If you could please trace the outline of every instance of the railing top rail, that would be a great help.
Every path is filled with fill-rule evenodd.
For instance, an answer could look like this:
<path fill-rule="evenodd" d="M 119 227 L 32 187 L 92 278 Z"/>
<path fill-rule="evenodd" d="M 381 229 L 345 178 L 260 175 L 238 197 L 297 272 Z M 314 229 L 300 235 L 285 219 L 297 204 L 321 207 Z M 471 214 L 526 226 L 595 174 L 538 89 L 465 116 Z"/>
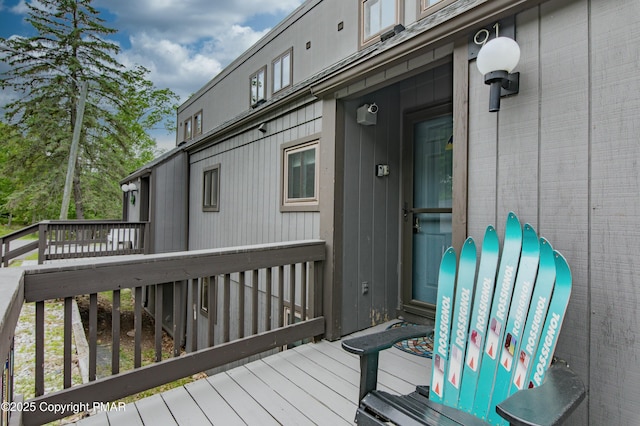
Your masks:
<path fill-rule="evenodd" d="M 101 225 L 115 224 L 119 225 L 123 224 L 140 225 L 149 223 L 144 221 L 127 221 L 120 219 L 102 219 L 98 220 L 88 219 L 83 219 L 81 220 L 76 219 L 72 220 L 48 220 L 40 222 L 40 224 L 55 225 L 61 224 L 68 225 L 94 225 L 92 224 Z"/>
<path fill-rule="evenodd" d="M 37 223 L 5 235 L 0 237 L 0 241 L 12 241 L 31 234 L 38 232 L 39 223 Z"/>
<path fill-rule="evenodd" d="M 321 240 L 306 240 L 215 249 L 210 249 L 147 255 L 134 255 L 76 261 L 67 264 L 34 266 L 25 270 L 25 300 L 29 302 L 46 300 L 104 291 L 210 276 L 312 261 L 321 261 L 325 259 L 325 242 Z"/>
<path fill-rule="evenodd" d="M 18 318 L 24 301 L 24 289 L 23 282 L 24 270 L 17 268 L 0 269 L 0 293 L 3 297 L 0 297 L 0 362 L 4 362 L 5 358 L 9 353 L 13 336 L 18 322 Z"/>

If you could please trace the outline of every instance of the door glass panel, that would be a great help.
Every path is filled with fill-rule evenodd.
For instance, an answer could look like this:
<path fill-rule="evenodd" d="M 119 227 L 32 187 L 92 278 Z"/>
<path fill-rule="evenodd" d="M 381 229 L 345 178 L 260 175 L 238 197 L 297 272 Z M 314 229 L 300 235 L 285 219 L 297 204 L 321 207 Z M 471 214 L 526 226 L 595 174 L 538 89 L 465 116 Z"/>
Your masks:
<path fill-rule="evenodd" d="M 414 125 L 413 156 L 414 165 L 413 218 L 413 238 L 412 263 L 413 267 L 412 296 L 414 300 L 435 304 L 437 293 L 437 283 L 440 260 L 446 249 L 451 246 L 452 234 L 452 176 L 453 142 L 452 138 L 453 126 L 451 114 L 419 122 Z"/>

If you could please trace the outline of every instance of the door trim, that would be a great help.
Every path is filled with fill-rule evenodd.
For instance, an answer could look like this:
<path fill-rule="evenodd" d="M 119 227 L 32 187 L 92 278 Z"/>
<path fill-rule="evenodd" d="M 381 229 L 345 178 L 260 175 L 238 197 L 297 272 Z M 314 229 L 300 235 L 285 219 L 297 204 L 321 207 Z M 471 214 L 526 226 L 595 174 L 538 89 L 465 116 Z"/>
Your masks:
<path fill-rule="evenodd" d="M 449 209 L 430 208 L 426 209 L 415 209 L 407 207 L 408 200 L 413 198 L 414 175 L 413 170 L 413 146 L 414 124 L 420 122 L 446 115 L 453 115 L 453 104 L 449 101 L 436 105 L 424 107 L 418 110 L 407 112 L 403 115 L 402 166 L 402 201 L 401 236 L 402 240 L 401 245 L 401 310 L 405 312 L 423 317 L 434 318 L 435 314 L 435 305 L 412 299 L 413 263 L 412 257 L 413 251 L 413 234 L 412 221 L 410 217 L 412 213 L 445 213 L 449 213 Z M 455 209 L 455 201 L 451 210 L 452 216 Z"/>

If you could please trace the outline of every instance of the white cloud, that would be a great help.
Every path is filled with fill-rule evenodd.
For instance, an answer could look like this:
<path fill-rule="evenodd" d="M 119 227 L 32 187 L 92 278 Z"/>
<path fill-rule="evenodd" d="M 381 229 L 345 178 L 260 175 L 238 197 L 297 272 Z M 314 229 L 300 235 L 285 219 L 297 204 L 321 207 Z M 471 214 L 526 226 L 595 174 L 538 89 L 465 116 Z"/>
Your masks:
<path fill-rule="evenodd" d="M 262 0 L 258 9 L 255 0 L 186 0 L 179 2 L 171 0 L 95 0 L 94 5 L 108 10 L 117 16 L 115 23 L 107 23 L 121 32 L 128 33 L 130 45 L 123 52 L 120 59 L 125 65 L 141 64 L 151 71 L 150 79 L 159 87 L 169 87 L 184 100 L 216 75 L 228 64 L 263 36 L 270 28 L 252 28 L 247 24 L 260 15 L 274 14 L 282 16 L 301 4 L 303 0 Z"/>

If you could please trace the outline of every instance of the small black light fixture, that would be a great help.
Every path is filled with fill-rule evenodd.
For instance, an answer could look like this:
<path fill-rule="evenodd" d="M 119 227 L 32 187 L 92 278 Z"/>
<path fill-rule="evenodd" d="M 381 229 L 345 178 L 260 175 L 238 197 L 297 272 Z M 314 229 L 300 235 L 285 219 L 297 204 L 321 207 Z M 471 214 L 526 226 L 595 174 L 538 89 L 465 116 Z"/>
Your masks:
<path fill-rule="evenodd" d="M 519 91 L 519 73 L 511 73 L 518 63 L 520 58 L 520 48 L 516 41 L 507 37 L 498 37 L 486 43 L 481 49 L 478 54 L 476 63 L 479 70 L 484 76 L 485 84 L 490 85 L 490 101 L 489 112 L 496 112 L 500 110 L 500 98 L 505 96 L 516 95 Z"/>
<path fill-rule="evenodd" d="M 266 123 L 264 122 L 260 124 L 257 129 L 262 133 L 266 133 L 267 131 Z"/>

